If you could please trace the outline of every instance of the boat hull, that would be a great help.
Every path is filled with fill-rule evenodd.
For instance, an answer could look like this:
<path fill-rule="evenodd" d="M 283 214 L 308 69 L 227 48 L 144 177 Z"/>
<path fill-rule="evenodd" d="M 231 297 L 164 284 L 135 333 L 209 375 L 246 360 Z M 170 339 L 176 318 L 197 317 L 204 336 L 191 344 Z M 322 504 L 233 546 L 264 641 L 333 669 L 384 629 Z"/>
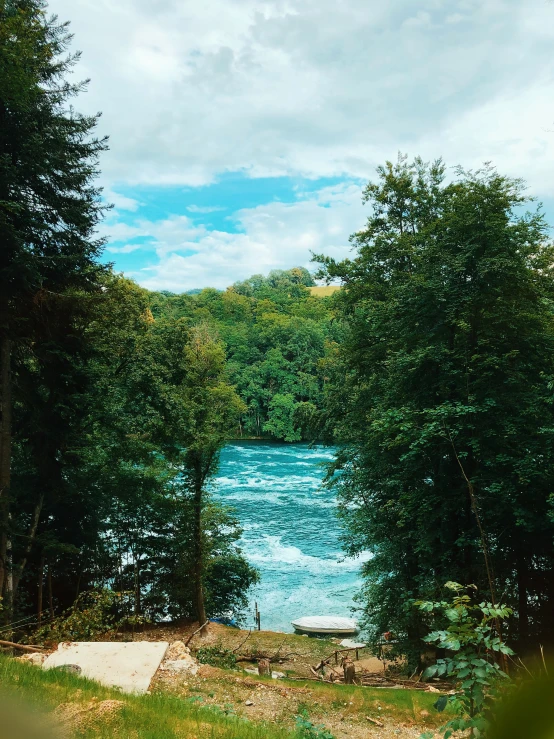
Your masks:
<path fill-rule="evenodd" d="M 356 623 L 350 619 L 333 617 L 307 617 L 290 622 L 295 630 L 301 633 L 312 634 L 355 635 L 359 630 Z"/>

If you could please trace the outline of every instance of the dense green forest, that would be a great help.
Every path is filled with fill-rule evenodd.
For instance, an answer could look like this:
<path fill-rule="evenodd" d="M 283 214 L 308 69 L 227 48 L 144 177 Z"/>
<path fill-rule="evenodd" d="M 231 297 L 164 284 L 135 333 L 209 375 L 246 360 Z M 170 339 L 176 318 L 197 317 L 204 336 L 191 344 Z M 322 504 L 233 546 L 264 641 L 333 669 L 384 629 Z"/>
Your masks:
<path fill-rule="evenodd" d="M 313 277 L 301 268 L 256 275 L 223 291 L 205 289 L 193 294 L 151 293 L 107 267 L 96 231 L 107 207 L 95 183 L 106 141 L 95 137 L 97 118 L 78 115 L 69 103 L 84 87 L 67 81 L 76 57 L 66 56 L 71 39 L 65 26 L 47 18 L 40 0 L 11 0 L 0 4 L 0 590 L 5 624 L 46 621 L 70 608 L 82 593 L 125 592 L 133 617 L 205 619 L 246 608 L 248 588 L 259 578 L 240 550 L 241 526 L 232 510 L 215 503 L 209 493 L 221 449 L 230 437 L 269 437 L 285 441 L 320 440 L 338 448 L 327 482 L 337 495 L 346 553 L 372 553 L 363 566 L 364 586 L 358 598 L 366 629 L 376 641 L 386 631 L 394 634 L 398 650 L 415 655 L 437 619 L 414 608 L 415 601 L 441 599 L 446 580 L 477 586 L 479 599 L 505 602 L 514 610 L 506 636 L 521 652 L 552 640 L 554 604 L 554 274 L 554 252 L 541 211 L 530 207 L 522 182 L 505 177 L 491 167 L 445 179 L 445 164 L 399 159 L 380 168 L 363 193 L 369 212 L 366 226 L 352 236 L 353 258 L 339 263 L 320 254 L 318 278 L 343 285 L 331 298 L 312 295 Z"/>
<path fill-rule="evenodd" d="M 341 336 L 340 323 L 332 310 L 332 299 L 312 296 L 308 287 L 315 285 L 309 272 L 302 268 L 274 271 L 267 276 L 256 275 L 222 292 L 207 288 L 194 295 L 151 294 L 149 300 L 154 318 L 185 318 L 194 324 L 204 323 L 214 329 L 225 345 L 229 379 L 246 405 L 235 433 L 239 436 L 269 436 L 291 442 L 309 437 L 313 417 L 322 408 L 328 366 L 332 364 Z"/>

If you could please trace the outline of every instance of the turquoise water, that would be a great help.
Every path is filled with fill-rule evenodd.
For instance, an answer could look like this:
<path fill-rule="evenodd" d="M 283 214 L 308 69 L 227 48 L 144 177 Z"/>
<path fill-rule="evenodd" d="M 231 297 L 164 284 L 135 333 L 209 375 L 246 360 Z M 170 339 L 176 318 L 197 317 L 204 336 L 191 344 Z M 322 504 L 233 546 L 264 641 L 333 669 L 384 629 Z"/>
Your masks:
<path fill-rule="evenodd" d="M 360 559 L 345 559 L 339 543 L 340 527 L 335 515 L 334 495 L 320 487 L 324 473 L 323 464 L 333 458 L 331 449 L 300 444 L 288 445 L 269 442 L 233 442 L 223 450 L 216 485 L 216 497 L 235 508 L 244 530 L 241 546 L 249 561 L 261 571 L 261 582 L 251 593 L 251 611 L 257 600 L 263 630 L 292 631 L 290 620 L 311 615 L 351 616 L 354 594 L 361 583 L 359 573 Z"/>

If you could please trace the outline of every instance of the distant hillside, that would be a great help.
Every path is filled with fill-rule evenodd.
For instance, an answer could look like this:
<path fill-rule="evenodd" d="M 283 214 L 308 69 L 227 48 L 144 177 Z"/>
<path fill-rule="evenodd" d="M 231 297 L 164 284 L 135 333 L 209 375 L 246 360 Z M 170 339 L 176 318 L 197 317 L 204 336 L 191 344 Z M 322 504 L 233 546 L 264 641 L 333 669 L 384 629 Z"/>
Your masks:
<path fill-rule="evenodd" d="M 309 288 L 311 295 L 317 297 L 326 297 L 341 289 L 341 286 L 337 285 L 328 285 L 326 286 L 317 286 Z"/>

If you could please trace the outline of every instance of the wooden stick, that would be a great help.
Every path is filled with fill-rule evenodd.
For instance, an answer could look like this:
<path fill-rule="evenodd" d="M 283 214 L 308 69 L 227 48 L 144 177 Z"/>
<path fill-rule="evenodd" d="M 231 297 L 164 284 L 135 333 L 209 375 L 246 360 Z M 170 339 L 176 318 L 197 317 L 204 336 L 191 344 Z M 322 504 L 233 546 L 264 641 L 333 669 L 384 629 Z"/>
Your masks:
<path fill-rule="evenodd" d="M 0 646 L 10 648 L 18 649 L 22 651 L 31 652 L 40 652 L 45 653 L 46 651 L 44 648 L 20 644 L 9 641 L 0 640 Z"/>
<path fill-rule="evenodd" d="M 185 646 L 187 646 L 195 635 L 204 629 L 205 626 L 209 623 L 209 619 L 205 621 L 205 623 L 192 633 L 185 643 Z"/>
<path fill-rule="evenodd" d="M 366 716 L 366 719 L 372 723 L 380 727 L 384 727 L 384 723 L 372 718 L 373 717 Z"/>
<path fill-rule="evenodd" d="M 239 645 L 236 649 L 232 650 L 234 654 L 236 652 L 244 645 L 251 635 L 252 632 L 251 629 L 246 637 Z"/>

